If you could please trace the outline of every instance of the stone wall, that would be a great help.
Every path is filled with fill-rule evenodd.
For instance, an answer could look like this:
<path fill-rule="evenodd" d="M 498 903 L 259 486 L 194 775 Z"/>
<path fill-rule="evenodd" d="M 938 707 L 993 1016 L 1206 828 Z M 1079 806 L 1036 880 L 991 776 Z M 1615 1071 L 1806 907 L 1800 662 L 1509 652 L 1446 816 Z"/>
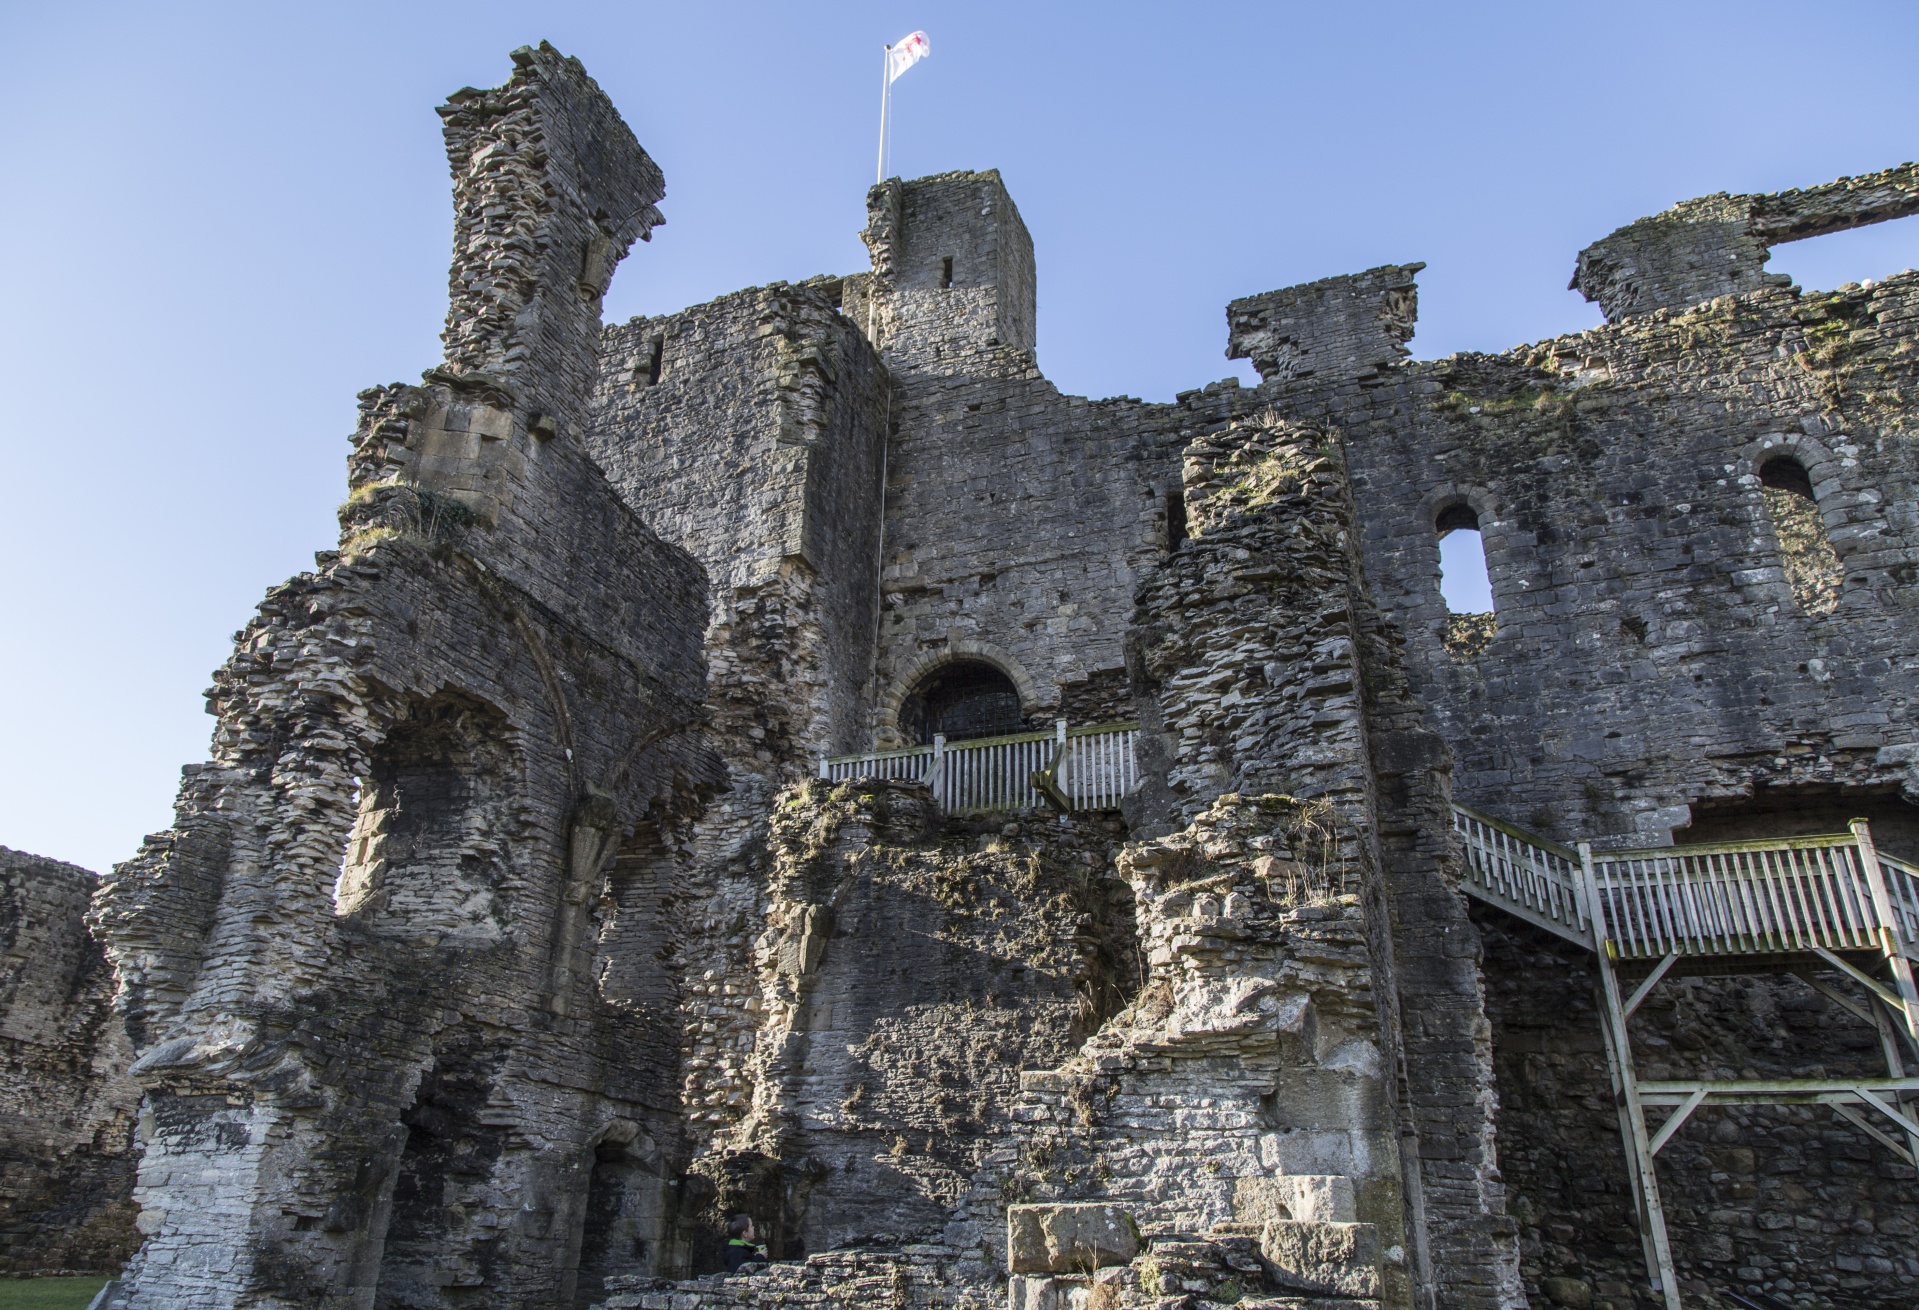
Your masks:
<path fill-rule="evenodd" d="M 942 818 L 923 786 L 869 782 L 833 789 L 816 781 L 782 800 L 771 822 L 774 865 L 746 992 L 755 997 L 753 1055 L 735 1072 L 750 1101 L 737 1148 L 769 1163 L 781 1187 L 741 1188 L 731 1207 L 753 1213 L 776 1251 L 796 1255 L 839 1246 L 933 1240 L 944 1235 L 1019 1097 L 1019 1069 L 1060 1063 L 1138 988 L 1131 895 L 1110 872 L 1121 825 L 1094 815 L 1063 825 L 1039 815 L 997 815 L 985 823 Z"/>
<path fill-rule="evenodd" d="M 1588 249 L 1579 276 L 1614 324 L 1498 355 L 1409 363 L 1418 263 L 1238 299 L 1228 309 L 1228 353 L 1253 360 L 1262 385 L 1214 384 L 1164 405 L 1062 396 L 1037 370 L 1033 244 L 995 172 L 887 182 L 868 193 L 869 272 L 747 290 L 679 313 L 602 327 L 600 301 L 619 259 L 658 222 L 664 179 L 578 63 L 545 46 L 518 51 L 505 86 L 455 93 L 444 114 L 456 231 L 443 366 L 362 395 L 338 547 L 267 597 L 214 681 L 212 758 L 186 770 L 174 825 L 106 879 L 93 916 L 116 969 L 145 1128 L 129 1306 L 580 1307 L 969 1306 L 1008 1296 L 1015 1310 L 1131 1310 L 1190 1296 L 1223 1303 L 1504 1310 L 1535 1294 L 1575 1310 L 1642 1299 L 1574 960 L 1497 918 L 1469 916 L 1449 820 L 1452 795 L 1551 835 L 1620 844 L 1816 827 L 1867 812 L 1892 850 L 1919 849 L 1912 705 L 1919 501 L 1912 447 L 1919 275 L 1805 297 L 1762 275 L 1765 245 L 1913 209 L 1911 167 L 1806 192 L 1695 201 Z M 1708 1118 L 1670 1150 L 1677 1245 L 1698 1287 L 1889 1304 L 1910 1289 L 1911 1176 L 1796 1112 Z M 942 817 L 918 782 L 816 782 L 817 757 L 896 742 L 902 701 L 926 675 L 957 659 L 994 663 L 1015 683 L 1027 721 L 1140 719 L 1143 783 L 1116 815 Z M 1785 984 L 1684 981 L 1644 1017 L 1644 1073 L 1681 1048 L 1725 1064 L 1789 1071 L 1859 1055 Z M 60 1077 L 117 1086 L 99 979 L 82 965 L 45 1048 Z M 1481 528 L 1498 612 L 1464 633 L 1436 590 L 1439 524 Z M 101 1172 L 125 1121 L 103 1091 L 84 1148 L 38 1124 L 19 1138 Z M 720 1224 L 744 1211 L 784 1264 L 720 1280 Z"/>
<path fill-rule="evenodd" d="M 1064 396 L 1038 372 L 1031 349 L 1031 242 L 995 173 L 946 175 L 878 188 L 868 197 L 874 270 L 863 294 L 875 297 L 874 328 L 894 377 L 887 486 L 877 739 L 895 741 L 899 703 L 917 681 L 946 659 L 975 657 L 1000 666 L 1025 691 L 1023 709 L 1036 724 L 1066 713 L 1080 723 L 1127 717 L 1122 642 L 1134 586 L 1177 534 L 1178 451 L 1197 424 L 1190 408 Z M 945 255 L 955 255 L 955 285 L 942 289 L 934 275 Z M 1030 326 L 1019 332 L 999 320 L 1006 313 Z M 1221 409 L 1208 394 L 1203 411 Z"/>
<path fill-rule="evenodd" d="M 1445 779 L 1446 754 L 1410 694 L 1397 634 L 1373 610 L 1359 553 L 1358 524 L 1339 443 L 1326 429 L 1293 423 L 1266 409 L 1188 446 L 1183 479 L 1190 536 L 1140 587 L 1134 621 L 1134 679 L 1142 723 L 1143 784 L 1127 807 L 1142 832 L 1158 831 L 1225 793 L 1284 792 L 1326 805 L 1338 847 L 1341 892 L 1359 897 L 1378 992 L 1381 1055 L 1394 1097 L 1412 1278 L 1443 1304 L 1510 1305 L 1518 1299 L 1514 1250 L 1493 1148 L 1492 1073 L 1477 971 L 1477 945 L 1458 886 Z"/>
<path fill-rule="evenodd" d="M 1140 945 L 1152 970 L 1138 999 L 1091 1039 L 1065 1067 L 1022 1074 L 1021 1133 L 996 1159 L 1003 1200 L 1101 1200 L 1125 1210 L 1146 1234 L 1205 1233 L 1222 1224 L 1257 1221 L 1277 1203 L 1286 1218 L 1303 1218 L 1299 1189 L 1345 1197 L 1326 1218 L 1372 1223 L 1381 1235 L 1387 1306 L 1414 1305 L 1390 1066 L 1381 1049 L 1377 985 L 1360 896 L 1344 890 L 1337 835 L 1322 809 L 1282 796 L 1226 796 L 1176 835 L 1128 847 L 1119 860 L 1137 898 Z"/>
<path fill-rule="evenodd" d="M 782 762 L 863 748 L 871 690 L 880 525 L 880 468 L 888 385 L 863 331 L 840 314 L 836 287 L 829 283 L 756 289 L 657 319 L 636 319 L 607 331 L 588 442 L 596 459 L 636 514 L 702 562 L 713 582 L 714 629 L 708 642 L 717 652 L 738 645 L 777 610 L 790 647 L 766 669 L 769 681 L 715 674 L 728 695 L 791 706 L 786 718 L 762 708 L 758 743 Z"/>
<path fill-rule="evenodd" d="M 1915 787 L 1910 670 L 1918 656 L 1911 580 L 1919 566 L 1919 468 L 1904 425 L 1918 396 L 1911 345 L 1919 315 L 1919 276 L 1816 297 L 1768 290 L 1672 316 L 1656 314 L 1497 356 L 1465 356 L 1405 368 L 1355 403 L 1318 395 L 1282 402 L 1283 409 L 1337 414 L 1350 452 L 1372 593 L 1404 635 L 1415 692 L 1454 751 L 1459 798 L 1551 835 L 1662 845 L 1698 803 L 1739 799 L 1760 810 L 1773 798 L 1823 788 L 1865 804 Z M 1445 606 L 1437 591 L 1436 517 L 1455 505 L 1477 515 L 1492 582 L 1498 632 L 1484 649 L 1461 657 L 1444 648 Z M 1784 455 L 1803 465 L 1845 580 L 1833 604 L 1802 605 L 1760 479 L 1761 466 Z"/>
<path fill-rule="evenodd" d="M 896 369 L 943 372 L 966 368 L 973 357 L 1007 351 L 1031 357 L 1036 345 L 1036 276 L 1032 240 L 997 171 L 945 173 L 904 182 L 894 178 L 872 189 L 868 197 L 869 224 L 862 234 L 873 263 L 861 294 L 869 297 L 870 333 Z"/>
<path fill-rule="evenodd" d="M 115 1271 L 139 1244 L 131 1195 L 136 1158 L 135 1125 L 140 1093 L 125 1071 L 131 1059 L 125 1032 L 113 1012 L 114 980 L 101 945 L 88 931 L 84 916 L 98 879 L 82 868 L 0 847 L 0 1276 Z"/>

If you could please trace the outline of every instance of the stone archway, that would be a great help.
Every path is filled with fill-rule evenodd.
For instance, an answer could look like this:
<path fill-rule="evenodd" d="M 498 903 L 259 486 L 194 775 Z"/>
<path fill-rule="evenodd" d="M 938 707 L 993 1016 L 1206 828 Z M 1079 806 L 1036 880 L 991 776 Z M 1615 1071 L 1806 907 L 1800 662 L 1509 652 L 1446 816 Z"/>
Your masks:
<path fill-rule="evenodd" d="M 913 692 L 944 667 L 957 664 L 978 663 L 990 666 L 1006 677 L 1018 695 L 1021 712 L 1028 713 L 1042 705 L 1057 702 L 1041 699 L 1038 685 L 1021 663 L 1007 651 L 990 643 L 971 641 L 954 641 L 939 649 L 923 653 L 905 665 L 891 683 L 880 700 L 876 726 L 877 745 L 883 749 L 906 744 L 902 728 L 902 711 Z"/>

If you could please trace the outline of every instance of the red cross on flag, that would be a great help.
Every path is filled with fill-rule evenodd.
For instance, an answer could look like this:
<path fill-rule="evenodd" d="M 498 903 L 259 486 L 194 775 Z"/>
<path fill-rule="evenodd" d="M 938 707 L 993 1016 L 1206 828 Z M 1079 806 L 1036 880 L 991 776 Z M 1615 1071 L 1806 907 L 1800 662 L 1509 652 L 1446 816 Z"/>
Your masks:
<path fill-rule="evenodd" d="M 920 60 L 930 54 L 930 44 L 924 31 L 915 31 L 887 49 L 887 79 L 888 85 Z"/>

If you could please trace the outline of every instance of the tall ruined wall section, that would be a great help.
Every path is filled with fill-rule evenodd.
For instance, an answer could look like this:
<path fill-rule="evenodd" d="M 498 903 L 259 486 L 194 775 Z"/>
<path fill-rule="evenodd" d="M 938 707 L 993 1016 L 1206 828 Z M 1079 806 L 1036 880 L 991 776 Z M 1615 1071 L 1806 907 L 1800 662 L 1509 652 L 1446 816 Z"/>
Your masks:
<path fill-rule="evenodd" d="M 1339 430 L 1348 460 L 1369 598 L 1404 660 L 1366 660 L 1370 727 L 1387 701 L 1418 707 L 1451 749 L 1459 798 L 1539 831 L 1619 845 L 1833 830 L 1863 813 L 1893 851 L 1913 845 L 1912 594 L 1919 506 L 1907 430 L 1914 405 L 1914 274 L 1816 296 L 1759 283 L 1711 288 L 1712 303 L 1608 308 L 1612 326 L 1498 355 L 1396 364 L 1391 349 L 1409 327 L 1388 269 L 1235 302 L 1232 350 L 1262 369 L 1261 399 L 1291 421 Z M 1528 1293 L 1570 1307 L 1646 1301 L 1647 1291 L 1583 964 L 1495 915 L 1480 917 L 1495 947 L 1484 964 L 1498 1096 L 1497 1140 L 1522 1239 Z M 1910 1225 L 1910 1172 L 1847 1127 L 1798 1110 L 1716 1110 L 1666 1148 L 1659 1171 L 1687 1297 L 1729 1289 L 1900 1304 L 1910 1284 L 1896 1248 Z M 1642 1078 L 1875 1069 L 1869 1034 L 1796 981 L 1690 979 L 1648 1016 L 1639 1037 Z M 1402 883 L 1393 898 L 1412 1076 L 1445 1063 L 1411 1058 L 1420 1024 L 1411 1016 L 1476 954 L 1479 933 Z M 1809 235 L 1903 212 L 1909 168 L 1800 193 L 1738 198 L 1743 231 Z M 1439 534 L 1466 523 L 1482 532 L 1496 607 L 1485 641 L 1465 641 L 1439 594 Z M 1374 756 L 1394 763 L 1385 786 L 1443 819 L 1428 745 L 1380 736 Z M 1326 304 L 1330 354 L 1378 362 L 1355 377 L 1318 377 L 1287 319 Z M 1354 350 L 1355 307 L 1337 292 L 1376 297 L 1378 336 Z M 1445 865 L 1443 845 L 1409 827 L 1389 842 Z M 1726 256 L 1726 243 L 1689 219 L 1680 236 Z M 1410 936 L 1422 936 L 1432 973 L 1415 971 Z M 1783 458 L 1805 471 L 1798 490 L 1776 473 Z M 1679 207 L 1696 217 L 1723 197 Z"/>
<path fill-rule="evenodd" d="M 114 980 L 101 945 L 88 931 L 84 916 L 98 879 L 85 869 L 0 847 L 0 1276 L 117 1270 L 138 1244 L 131 1194 L 136 1159 L 135 1122 L 141 1093 L 126 1072 L 132 1058 L 123 1028 L 112 1011 Z"/>
<path fill-rule="evenodd" d="M 880 524 L 879 492 L 887 384 L 883 369 L 861 330 L 841 315 L 835 285 L 754 289 L 659 319 L 635 319 L 606 331 L 588 444 L 614 486 L 645 521 L 700 560 L 712 580 L 716 698 L 732 717 L 760 716 L 734 728 L 782 763 L 862 747 L 871 684 Z"/>
<path fill-rule="evenodd" d="M 593 1192 L 621 1195 L 637 1222 L 661 1206 L 677 1135 L 678 1032 L 645 1003 L 665 989 L 655 951 L 628 931 L 650 888 L 606 871 L 626 832 L 668 843 L 720 775 L 698 737 L 706 583 L 694 560 L 655 537 L 616 497 L 582 448 L 578 426 L 596 359 L 598 297 L 627 244 L 655 219 L 660 176 L 578 64 L 547 47 L 519 51 L 505 87 L 457 94 L 445 111 L 458 229 L 446 363 L 419 385 L 364 393 L 339 550 L 270 594 L 215 680 L 213 758 L 186 770 L 174 825 L 108 878 L 94 913 L 120 973 L 148 1128 L 137 1193 L 146 1240 L 123 1294 L 130 1306 L 551 1304 L 572 1299 Z"/>
<path fill-rule="evenodd" d="M 1912 341 L 1919 326 L 1919 278 L 1907 273 L 1873 287 L 1810 297 L 1773 289 L 1671 315 L 1662 312 L 1499 356 L 1462 356 L 1409 370 L 1357 404 L 1314 396 L 1301 407 L 1336 413 L 1348 436 L 1370 579 L 1380 604 L 1404 632 L 1416 690 L 1455 752 L 1459 798 L 1549 834 L 1659 844 L 1691 818 L 1690 806 L 1787 790 L 1832 796 L 1835 810 L 1916 790 L 1911 669 L 1919 665 L 1912 582 L 1919 565 L 1919 460 L 1906 432 L 1919 392 Z M 1443 644 L 1446 610 L 1437 590 L 1437 515 L 1457 504 L 1478 518 L 1492 584 L 1498 631 L 1484 650 L 1456 657 Z M 1844 581 L 1827 605 L 1795 594 L 1782 525 L 1760 482 L 1761 465 L 1784 455 L 1805 468 Z"/>
<path fill-rule="evenodd" d="M 1391 1088 L 1412 1280 L 1447 1304 L 1511 1305 L 1519 1299 L 1516 1259 L 1494 1152 L 1492 1070 L 1477 969 L 1477 946 L 1456 881 L 1444 782 L 1445 752 L 1407 696 L 1396 635 L 1382 626 L 1368 599 L 1338 438 L 1328 430 L 1289 423 L 1270 409 L 1250 416 L 1187 448 L 1184 500 L 1193 535 L 1140 587 L 1134 681 L 1141 705 L 1143 766 L 1152 772 L 1128 812 L 1148 832 L 1189 817 L 1223 793 L 1282 792 L 1319 802 L 1336 834 L 1341 874 L 1333 890 L 1362 905 L 1379 1006 L 1381 1075 Z"/>
<path fill-rule="evenodd" d="M 722 761 L 726 783 L 680 845 L 649 860 L 673 909 L 667 957 L 686 983 L 675 1004 L 684 1063 L 680 1093 L 687 1117 L 680 1167 L 688 1169 L 674 1222 L 684 1238 L 671 1258 L 630 1262 L 635 1271 L 681 1273 L 718 1267 L 715 1236 L 731 1213 L 751 1211 L 778 1252 L 812 1249 L 826 1231 L 845 1236 L 808 1203 L 852 1181 L 842 1172 L 821 1175 L 806 1147 L 791 1148 L 787 1104 L 793 1014 L 779 1003 L 779 973 L 762 967 L 763 944 L 806 913 L 807 899 L 789 895 L 774 834 L 780 794 L 813 772 L 818 758 L 863 746 L 871 703 L 886 376 L 862 331 L 840 315 L 837 286 L 815 284 L 754 289 L 659 319 L 637 319 L 606 330 L 589 440 L 595 458 L 630 507 L 705 565 L 710 586 L 708 737 Z"/>

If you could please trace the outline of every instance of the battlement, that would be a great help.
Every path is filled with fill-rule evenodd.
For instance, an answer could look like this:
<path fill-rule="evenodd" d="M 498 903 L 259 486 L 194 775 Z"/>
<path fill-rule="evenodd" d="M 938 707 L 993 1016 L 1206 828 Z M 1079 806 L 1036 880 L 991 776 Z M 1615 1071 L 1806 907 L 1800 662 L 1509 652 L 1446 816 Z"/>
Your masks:
<path fill-rule="evenodd" d="M 1229 324 L 1228 359 L 1250 359 L 1265 383 L 1283 383 L 1311 377 L 1358 377 L 1379 372 L 1411 354 L 1405 343 L 1413 337 L 1417 316 L 1416 274 L 1425 267 L 1424 263 L 1381 266 L 1361 273 L 1338 276 L 1235 300 L 1226 309 Z"/>

